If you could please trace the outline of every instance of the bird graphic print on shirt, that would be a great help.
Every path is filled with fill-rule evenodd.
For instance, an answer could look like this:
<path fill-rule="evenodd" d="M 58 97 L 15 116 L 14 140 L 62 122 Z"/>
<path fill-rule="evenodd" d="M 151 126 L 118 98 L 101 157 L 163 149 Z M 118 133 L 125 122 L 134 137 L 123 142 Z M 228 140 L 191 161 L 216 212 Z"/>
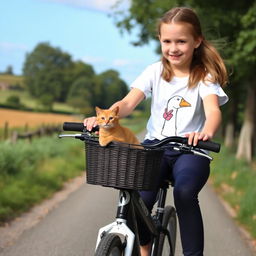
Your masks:
<path fill-rule="evenodd" d="M 192 105 L 186 101 L 183 97 L 177 95 L 175 96 L 174 96 L 168 100 L 167 105 L 163 114 L 164 121 L 161 133 L 164 136 L 170 136 L 171 132 L 174 131 L 174 134 L 177 135 L 177 120 L 178 110 L 183 107 L 189 107 Z"/>

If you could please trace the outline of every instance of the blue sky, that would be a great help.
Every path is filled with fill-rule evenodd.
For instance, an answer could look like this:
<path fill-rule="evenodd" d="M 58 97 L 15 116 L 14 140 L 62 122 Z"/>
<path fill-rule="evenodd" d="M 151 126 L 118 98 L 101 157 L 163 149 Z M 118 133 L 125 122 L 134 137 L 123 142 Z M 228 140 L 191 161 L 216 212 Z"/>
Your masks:
<path fill-rule="evenodd" d="M 114 69 L 119 71 L 121 77 L 129 84 L 141 73 L 146 66 L 160 59 L 155 53 L 155 43 L 142 47 L 133 47 L 130 42 L 134 39 L 134 36 L 126 34 L 121 36 L 120 32 L 114 23 L 114 19 L 106 15 L 111 12 L 111 6 L 117 0 L 8 0 L 4 0 L 1 4 L 0 29 L 1 33 L 0 40 L 0 71 L 5 71 L 7 66 L 11 65 L 15 74 L 21 74 L 26 53 L 31 52 L 38 43 L 43 42 L 49 42 L 52 47 L 58 47 L 72 56 L 74 61 L 81 60 L 92 65 L 97 73 L 103 72 L 108 69 Z M 124 8 L 127 8 L 129 0 L 125 3 Z"/>

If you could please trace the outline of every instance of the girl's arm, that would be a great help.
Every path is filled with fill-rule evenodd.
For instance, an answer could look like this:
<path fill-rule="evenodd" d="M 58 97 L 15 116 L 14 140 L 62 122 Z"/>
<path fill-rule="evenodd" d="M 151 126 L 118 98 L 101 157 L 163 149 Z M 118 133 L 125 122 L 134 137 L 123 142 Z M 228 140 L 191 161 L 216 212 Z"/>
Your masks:
<path fill-rule="evenodd" d="M 132 112 L 134 109 L 145 97 L 144 93 L 140 90 L 136 88 L 133 88 L 123 99 L 113 104 L 110 108 L 111 109 L 116 108 L 114 107 L 119 106 L 119 115 L 121 118 L 127 116 L 132 113 Z M 94 127 L 97 125 L 96 118 L 94 115 L 93 117 L 91 117 L 84 119 L 84 124 L 89 131 Z"/>
<path fill-rule="evenodd" d="M 214 135 L 218 129 L 220 125 L 221 121 L 221 112 L 219 106 L 218 100 L 218 96 L 213 94 L 206 96 L 203 100 L 203 102 L 206 120 L 203 128 L 201 132 L 197 132 L 191 133 L 187 135 L 189 144 L 191 145 L 193 143 L 194 146 L 197 145 L 199 139 L 205 141 L 213 138 Z"/>
<path fill-rule="evenodd" d="M 145 97 L 144 93 L 140 90 L 136 88 L 133 88 L 123 99 L 113 104 L 110 108 L 111 109 L 116 108 L 114 107 L 119 106 L 119 117 L 122 118 L 127 116 L 132 113 L 132 112 L 135 108 Z"/>

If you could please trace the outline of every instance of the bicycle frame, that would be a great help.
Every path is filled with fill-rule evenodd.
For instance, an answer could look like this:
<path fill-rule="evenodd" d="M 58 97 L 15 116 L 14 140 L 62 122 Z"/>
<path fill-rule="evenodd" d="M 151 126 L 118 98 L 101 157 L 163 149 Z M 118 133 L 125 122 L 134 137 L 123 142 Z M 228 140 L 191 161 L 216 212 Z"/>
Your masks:
<path fill-rule="evenodd" d="M 141 218 L 154 238 L 154 246 L 152 247 L 151 256 L 156 256 L 158 248 L 157 248 L 159 236 L 160 232 L 162 232 L 161 227 L 160 229 L 163 216 L 164 209 L 168 184 L 167 187 L 160 188 L 159 193 L 159 198 L 156 213 L 156 220 L 153 220 L 151 214 L 148 210 L 138 192 L 133 190 L 120 190 L 119 195 L 118 207 L 117 209 L 116 220 L 112 223 L 100 228 L 97 239 L 96 250 L 101 239 L 105 234 L 110 233 L 116 233 L 120 235 L 123 239 L 125 246 L 124 256 L 140 255 L 139 246 L 139 238 L 136 218 Z M 172 251 L 170 240 L 169 241 L 170 248 Z M 128 218 L 131 217 L 131 220 Z"/>

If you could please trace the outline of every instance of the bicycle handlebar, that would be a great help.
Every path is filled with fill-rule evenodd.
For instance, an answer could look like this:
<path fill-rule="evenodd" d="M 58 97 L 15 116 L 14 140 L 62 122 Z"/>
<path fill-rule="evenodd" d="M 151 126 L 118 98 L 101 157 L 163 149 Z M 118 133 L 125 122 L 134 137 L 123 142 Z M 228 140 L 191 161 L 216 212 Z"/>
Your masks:
<path fill-rule="evenodd" d="M 158 142 L 150 144 L 142 145 L 146 148 L 148 148 L 155 149 L 160 147 L 171 142 L 184 144 L 188 146 L 188 138 L 175 136 L 171 136 L 173 137 L 168 137 Z M 99 130 L 99 127 L 97 126 L 92 129 L 92 131 L 88 131 L 84 125 L 83 123 L 71 122 L 64 122 L 63 126 L 63 130 L 66 131 L 72 131 L 87 132 L 92 133 Z M 218 153 L 220 150 L 220 144 L 215 142 L 209 141 L 198 141 L 198 144 L 192 148 L 197 148 L 212 151 Z"/>
<path fill-rule="evenodd" d="M 185 137 L 171 136 L 172 137 L 168 137 L 158 142 L 151 144 L 150 144 L 143 145 L 143 143 L 141 144 L 145 147 L 150 148 L 156 148 L 164 145 L 171 142 L 183 144 L 188 145 L 188 138 Z M 215 142 L 209 141 L 203 141 L 199 140 L 196 146 L 192 146 L 195 148 L 197 148 L 207 150 L 218 153 L 220 150 L 220 144 Z"/>
<path fill-rule="evenodd" d="M 87 132 L 92 132 L 99 131 L 99 127 L 97 126 L 95 127 L 90 131 L 87 130 L 83 123 L 73 122 L 64 122 L 63 125 L 63 130 L 66 131 L 70 131 Z"/>

